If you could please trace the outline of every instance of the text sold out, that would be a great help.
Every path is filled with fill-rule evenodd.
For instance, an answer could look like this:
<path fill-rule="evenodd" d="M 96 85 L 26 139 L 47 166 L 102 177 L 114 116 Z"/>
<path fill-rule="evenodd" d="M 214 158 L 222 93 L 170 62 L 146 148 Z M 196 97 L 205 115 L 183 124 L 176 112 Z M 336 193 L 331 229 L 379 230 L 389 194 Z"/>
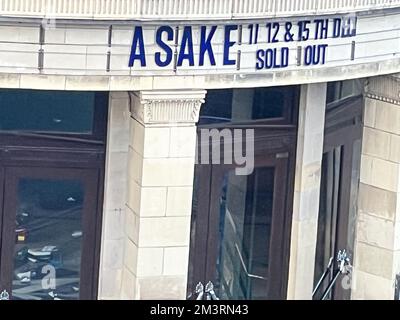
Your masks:
<path fill-rule="evenodd" d="M 274 69 L 285 68 L 289 66 L 289 57 L 290 49 L 287 47 L 280 48 L 275 48 L 263 49 L 257 50 L 256 55 L 256 70 L 269 69 Z M 310 45 L 303 48 L 298 54 L 301 54 L 301 64 L 306 66 L 317 65 L 322 65 L 326 63 L 327 47 L 329 46 L 326 44 L 322 44 L 320 45 Z"/>

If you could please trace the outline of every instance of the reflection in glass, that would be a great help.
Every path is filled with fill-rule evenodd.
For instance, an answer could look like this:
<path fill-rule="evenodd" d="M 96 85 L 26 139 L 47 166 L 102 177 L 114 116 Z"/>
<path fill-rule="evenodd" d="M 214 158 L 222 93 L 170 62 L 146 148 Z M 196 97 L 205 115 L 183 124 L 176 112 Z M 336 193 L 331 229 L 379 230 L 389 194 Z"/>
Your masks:
<path fill-rule="evenodd" d="M 13 299 L 35 300 L 72 299 L 79 299 L 79 287 L 81 256 L 82 228 L 82 209 L 84 194 L 83 187 L 80 181 L 64 180 L 20 179 L 18 186 L 18 203 L 16 215 L 14 270 L 12 285 L 12 293 Z"/>
<path fill-rule="evenodd" d="M 256 88 L 227 89 L 219 90 L 212 90 L 208 91 L 206 100 L 201 110 L 200 115 L 199 125 L 219 124 L 224 123 L 246 122 L 256 120 L 266 119 L 270 120 L 274 119 L 276 120 L 285 117 L 285 109 L 288 105 L 292 105 L 292 101 L 297 91 L 297 86 L 291 87 L 278 87 Z"/>
<path fill-rule="evenodd" d="M 338 225 L 339 204 L 340 196 L 340 185 L 342 162 L 342 147 L 339 146 L 334 149 L 323 154 L 321 173 L 321 185 L 318 221 L 317 240 L 314 273 L 314 287 L 315 287 L 326 268 L 331 257 L 335 257 L 336 243 L 336 237 Z M 313 297 L 318 300 L 328 285 L 329 281 L 325 281 L 322 286 L 317 295 Z M 335 274 L 332 268 L 328 279 L 331 280 Z M 330 293 L 329 298 L 332 298 Z"/>
<path fill-rule="evenodd" d="M 77 92 L 18 90 L 2 89 L 0 92 L 0 130 L 11 131 L 56 132 L 59 133 L 71 133 L 88 134 L 92 133 L 94 120 L 95 97 L 97 93 L 91 92 Z"/>
<path fill-rule="evenodd" d="M 270 244 L 274 183 L 274 168 L 256 168 L 251 176 L 238 176 L 233 169 L 225 175 L 220 202 L 219 251 L 217 263 L 217 274 L 216 293 L 222 299 L 253 299 L 268 299 L 269 248 Z"/>
<path fill-rule="evenodd" d="M 348 80 L 333 82 L 328 83 L 327 90 L 327 104 L 335 102 L 351 97 L 359 96 L 363 93 L 364 81 L 363 79 L 351 79 L 353 80 Z"/>

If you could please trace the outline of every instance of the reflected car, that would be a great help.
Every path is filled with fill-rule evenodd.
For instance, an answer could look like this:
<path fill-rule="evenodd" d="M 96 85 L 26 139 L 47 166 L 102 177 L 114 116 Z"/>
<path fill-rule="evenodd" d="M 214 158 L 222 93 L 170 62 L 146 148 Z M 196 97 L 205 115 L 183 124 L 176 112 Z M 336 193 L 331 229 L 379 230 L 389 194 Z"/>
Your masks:
<path fill-rule="evenodd" d="M 15 231 L 16 239 L 16 243 L 24 243 L 26 240 L 28 235 L 28 231 L 24 226 L 20 226 L 19 227 L 18 222 Z"/>

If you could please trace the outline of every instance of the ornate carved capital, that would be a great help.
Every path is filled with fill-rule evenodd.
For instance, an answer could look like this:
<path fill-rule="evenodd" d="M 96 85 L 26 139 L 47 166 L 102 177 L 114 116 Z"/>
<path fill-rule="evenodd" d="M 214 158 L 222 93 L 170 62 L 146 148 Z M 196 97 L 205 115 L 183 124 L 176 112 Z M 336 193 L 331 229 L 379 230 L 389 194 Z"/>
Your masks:
<path fill-rule="evenodd" d="M 369 98 L 387 102 L 393 104 L 400 105 L 400 75 L 389 75 L 387 76 L 381 76 L 369 78 L 366 84 L 365 92 L 365 96 Z"/>
<path fill-rule="evenodd" d="M 201 105 L 204 103 L 204 99 L 206 94 L 205 90 L 170 90 L 166 91 L 149 91 L 131 92 L 130 96 L 131 116 L 145 125 L 158 124 L 184 123 L 191 124 L 198 122 Z"/>

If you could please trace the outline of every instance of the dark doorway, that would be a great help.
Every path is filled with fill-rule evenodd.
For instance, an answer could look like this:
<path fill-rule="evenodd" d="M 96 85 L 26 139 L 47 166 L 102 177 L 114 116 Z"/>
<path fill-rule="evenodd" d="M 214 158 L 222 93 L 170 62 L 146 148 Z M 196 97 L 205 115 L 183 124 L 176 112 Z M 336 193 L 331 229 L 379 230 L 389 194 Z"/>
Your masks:
<path fill-rule="evenodd" d="M 346 250 L 351 263 L 353 263 L 354 240 L 357 209 L 358 187 L 360 170 L 362 127 L 363 96 L 359 94 L 332 101 L 328 101 L 326 113 L 324 145 L 321 176 L 320 202 L 314 276 L 315 286 L 326 269 L 330 259 L 333 258 L 333 265 L 328 276 L 314 296 L 314 299 L 320 299 L 329 282 L 333 277 L 337 264 L 336 260 L 338 251 Z M 345 278 L 341 274 L 326 299 L 350 299 L 351 275 Z M 331 95 L 328 89 L 328 100 Z"/>
<path fill-rule="evenodd" d="M 0 97 L 0 195 L 0 291 L 8 294 L 10 299 L 45 300 L 96 299 L 97 293 L 101 215 L 101 206 L 103 199 L 103 184 L 108 93 L 80 92 L 57 92 L 22 90 L 0 90 Z"/>
<path fill-rule="evenodd" d="M 215 142 L 199 141 L 199 160 L 203 149 L 208 148 L 210 156 L 209 162 L 196 164 L 192 216 L 191 244 L 188 289 L 190 298 L 196 298 L 195 289 L 197 284 L 205 284 L 212 282 L 216 296 L 222 299 L 236 300 L 251 299 L 285 299 L 288 273 L 291 214 L 294 185 L 294 167 L 297 127 L 298 87 L 264 88 L 232 90 L 211 90 L 208 94 L 206 103 L 202 110 L 198 129 L 200 138 L 202 129 L 214 129 L 220 132 L 225 132 L 225 136 L 235 136 L 235 130 L 254 130 L 254 160 L 254 170 L 248 175 L 239 175 L 236 170 L 239 166 L 234 162 L 228 163 L 224 162 L 225 152 L 221 152 L 220 162 L 216 164 L 211 157 Z M 222 139 L 219 143 L 220 149 L 225 151 L 226 145 Z M 234 147 L 227 154 L 233 153 Z"/>

